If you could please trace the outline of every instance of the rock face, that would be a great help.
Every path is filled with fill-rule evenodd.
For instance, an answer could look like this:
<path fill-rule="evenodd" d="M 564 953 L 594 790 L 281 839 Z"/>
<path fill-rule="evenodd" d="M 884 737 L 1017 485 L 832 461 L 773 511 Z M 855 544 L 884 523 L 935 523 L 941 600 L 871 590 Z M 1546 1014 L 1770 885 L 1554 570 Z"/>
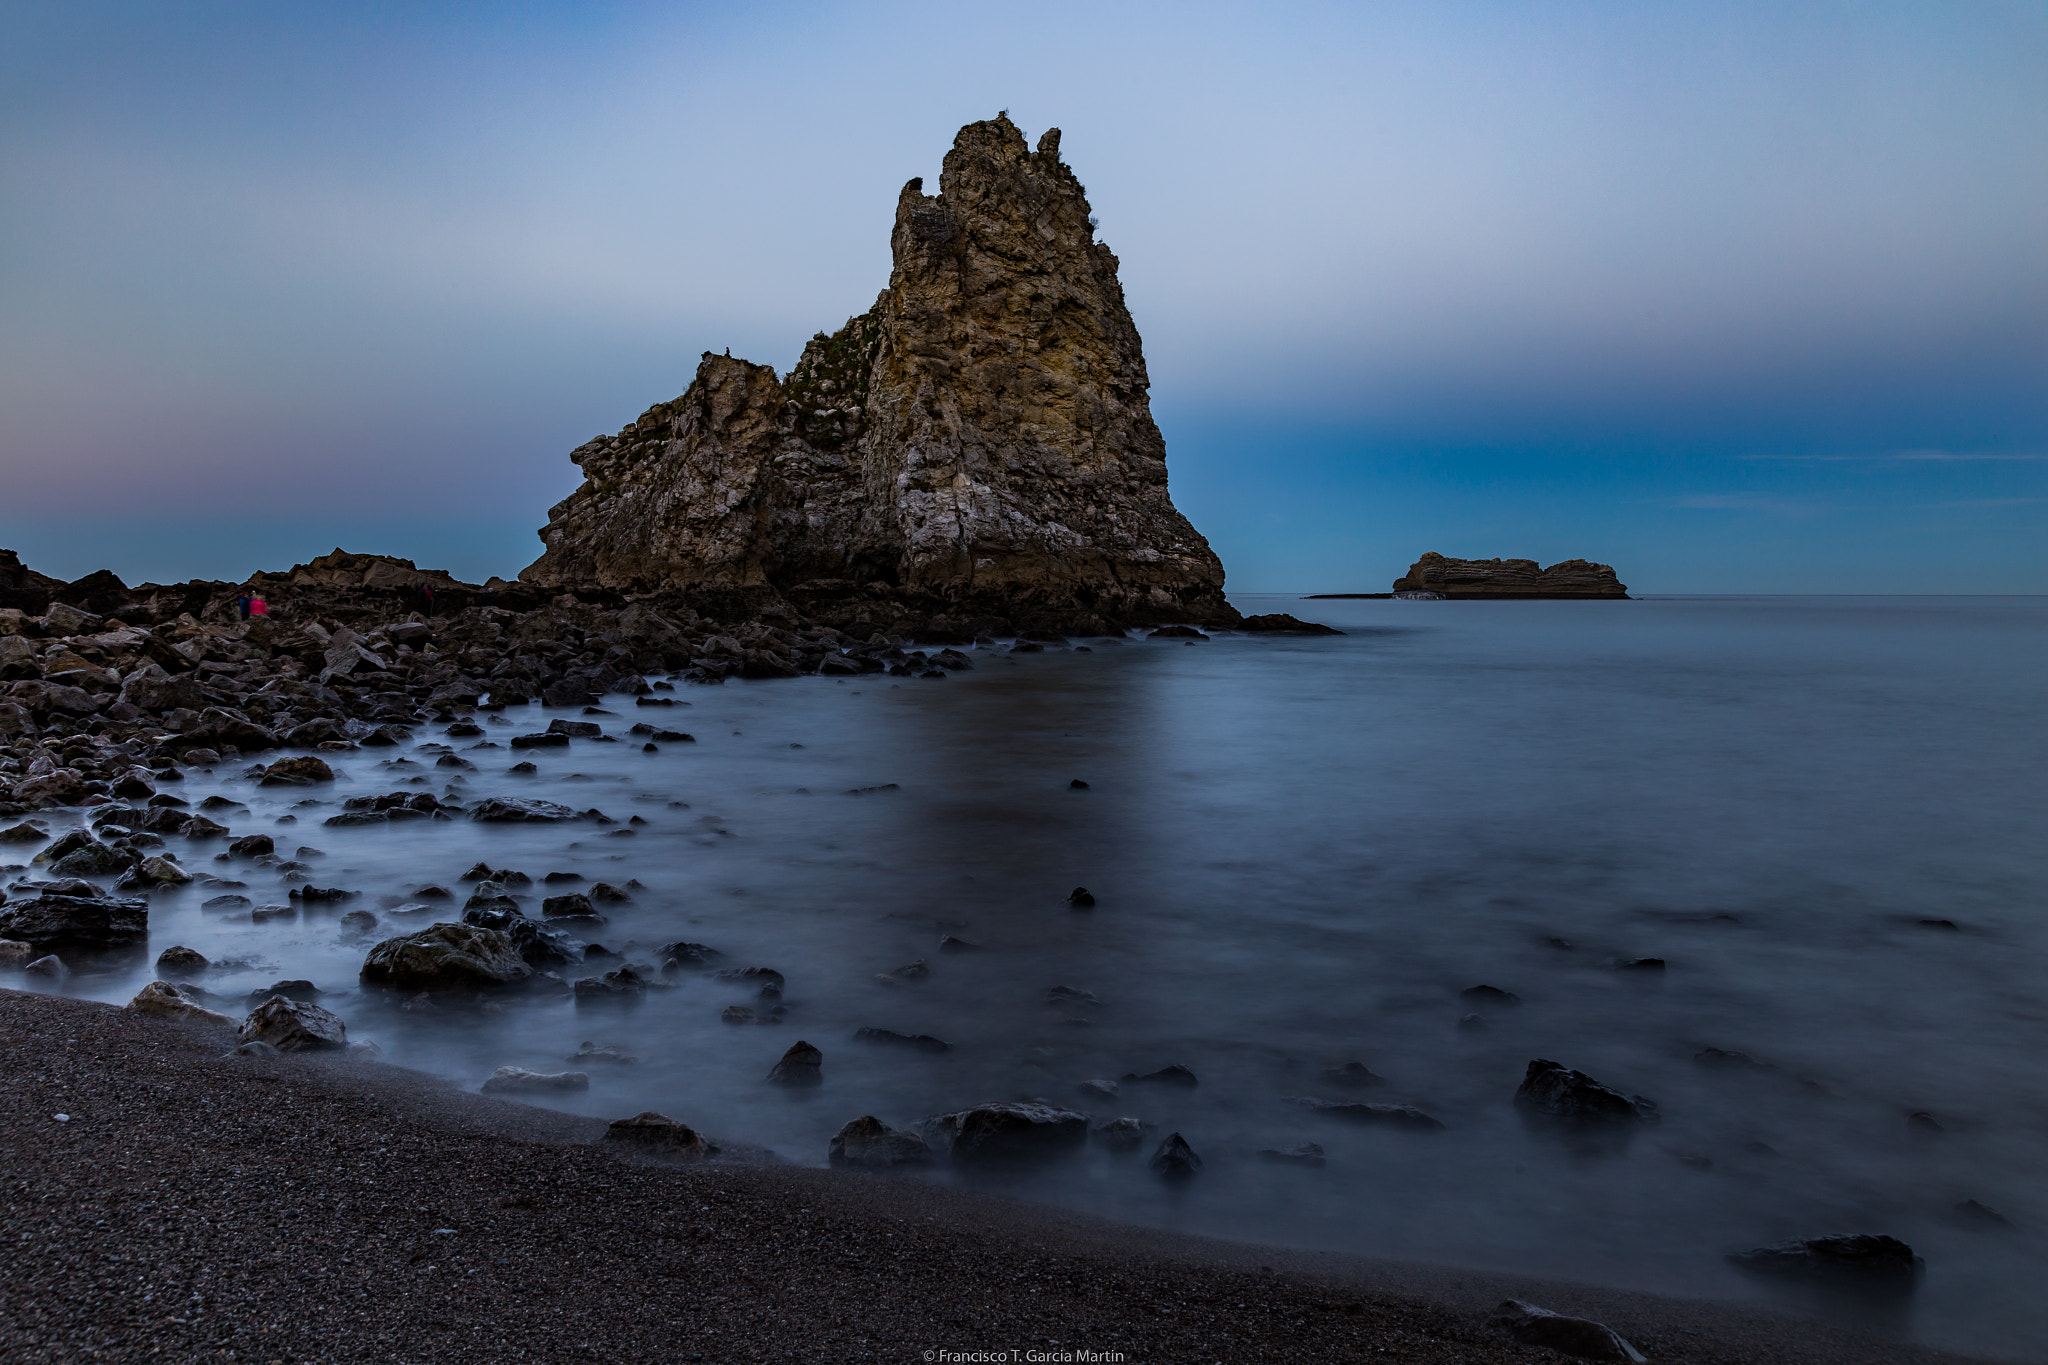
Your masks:
<path fill-rule="evenodd" d="M 1626 599 L 1628 593 L 1611 566 L 1573 559 L 1540 569 L 1536 561 L 1523 559 L 1464 560 L 1426 552 L 1393 587 L 1394 592 L 1431 592 L 1450 599 L 1582 598 Z"/>
<path fill-rule="evenodd" d="M 1117 258 L 1095 238 L 1084 188 L 1059 157 L 1059 131 L 1047 131 L 1034 153 L 1007 116 L 965 126 L 944 161 L 937 197 L 913 178 L 898 197 L 890 283 L 869 311 L 812 340 L 791 373 L 707 352 L 688 391 L 571 454 L 587 477 L 540 533 L 547 551 L 519 577 L 532 588 L 664 592 L 736 589 L 787 599 L 827 619 L 830 605 L 881 594 L 966 621 L 981 615 L 1080 631 L 1112 622 L 1182 620 L 1234 624 L 1219 560 L 1169 499 L 1163 439 L 1150 414 L 1143 350 L 1117 278 Z"/>

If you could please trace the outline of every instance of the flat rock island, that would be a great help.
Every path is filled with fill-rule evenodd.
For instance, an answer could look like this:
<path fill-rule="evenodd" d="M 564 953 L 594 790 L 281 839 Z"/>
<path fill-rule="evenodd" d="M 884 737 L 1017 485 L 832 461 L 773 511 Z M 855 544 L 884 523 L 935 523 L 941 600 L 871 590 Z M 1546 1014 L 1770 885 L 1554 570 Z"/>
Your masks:
<path fill-rule="evenodd" d="M 1393 586 L 1395 594 L 1434 594 L 1445 599 L 1564 599 L 1583 598 L 1625 600 L 1628 593 L 1611 566 L 1578 559 L 1562 561 L 1545 568 L 1530 559 L 1457 559 L 1430 552 L 1423 554 Z"/>

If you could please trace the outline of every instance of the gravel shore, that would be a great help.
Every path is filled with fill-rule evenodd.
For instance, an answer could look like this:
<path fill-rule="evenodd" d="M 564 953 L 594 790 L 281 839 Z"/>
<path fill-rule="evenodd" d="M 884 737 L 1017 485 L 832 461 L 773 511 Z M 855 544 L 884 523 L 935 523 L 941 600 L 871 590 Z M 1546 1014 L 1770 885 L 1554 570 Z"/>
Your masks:
<path fill-rule="evenodd" d="M 593 1145 L 602 1123 L 470 1095 L 415 1072 L 337 1056 L 234 1056 L 228 1036 L 85 1001 L 0 990 L 0 1118 L 7 1154 L 0 1262 L 0 1358 L 12 1362 L 129 1361 L 923 1361 L 933 1352 L 987 1352 L 983 1360 L 1511 1362 L 1567 1359 L 1514 1341 L 1486 1322 L 1491 1308 L 1509 1296 L 1608 1322 L 1656 1362 L 1925 1365 L 1962 1358 L 1858 1337 L 1844 1329 L 1723 1305 L 1264 1249 L 1129 1228 L 982 1195 L 873 1176 L 757 1163 L 663 1166 L 632 1162 Z"/>

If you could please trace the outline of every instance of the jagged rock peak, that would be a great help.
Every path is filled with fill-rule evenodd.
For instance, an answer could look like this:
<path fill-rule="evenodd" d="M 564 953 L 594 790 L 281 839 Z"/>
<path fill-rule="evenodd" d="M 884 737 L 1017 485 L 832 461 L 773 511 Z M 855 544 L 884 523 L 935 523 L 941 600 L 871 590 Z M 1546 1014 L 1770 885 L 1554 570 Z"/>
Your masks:
<path fill-rule="evenodd" d="M 1117 278 L 1118 258 L 1096 238 L 1084 188 L 1059 155 L 1059 130 L 1047 131 L 1034 152 L 1014 123 L 1002 116 L 961 128 L 932 197 L 915 178 L 901 190 L 892 235 L 893 273 L 873 308 L 811 341 L 785 380 L 766 367 L 707 351 L 687 392 L 572 453 L 586 482 L 550 513 L 543 556 L 520 575 L 534 587 L 658 593 L 745 588 L 784 596 L 811 607 L 853 594 L 888 592 L 957 613 L 1063 619 L 1071 629 L 1136 620 L 1234 621 L 1219 560 L 1169 499 L 1163 439 L 1150 414 L 1143 350 Z"/>

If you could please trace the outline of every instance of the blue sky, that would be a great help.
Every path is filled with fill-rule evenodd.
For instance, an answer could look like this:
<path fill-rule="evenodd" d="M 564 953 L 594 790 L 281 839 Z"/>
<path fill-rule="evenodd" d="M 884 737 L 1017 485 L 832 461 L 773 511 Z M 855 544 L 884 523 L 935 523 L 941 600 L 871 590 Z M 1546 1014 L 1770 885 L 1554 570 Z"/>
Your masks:
<path fill-rule="evenodd" d="M 1006 108 L 1030 135 L 1057 124 L 1114 250 L 1147 353 L 1176 496 L 1244 590 L 1380 590 L 1419 553 L 1603 559 L 1641 591 L 2048 591 L 2048 10 L 2037 4 L 1883 4 L 966 5 L 13 5 L 0 16 L 0 540 L 49 573 L 240 577 L 346 544 L 482 577 L 529 563 L 546 507 L 575 485 L 567 451 L 685 387 L 699 351 L 725 348 L 786 369 L 810 334 L 865 308 L 885 282 L 895 192 L 910 175 L 933 176 L 957 126 Z"/>

